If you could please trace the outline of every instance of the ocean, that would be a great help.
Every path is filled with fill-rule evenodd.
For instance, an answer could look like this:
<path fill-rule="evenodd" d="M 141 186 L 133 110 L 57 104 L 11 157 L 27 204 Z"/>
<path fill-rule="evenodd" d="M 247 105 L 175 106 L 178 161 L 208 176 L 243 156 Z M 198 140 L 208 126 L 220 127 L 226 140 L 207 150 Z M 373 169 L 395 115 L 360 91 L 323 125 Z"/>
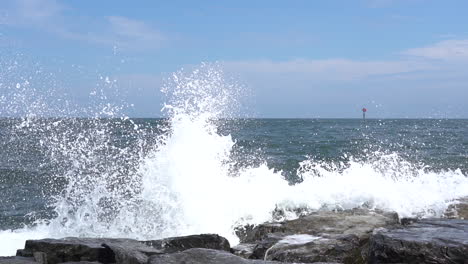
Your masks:
<path fill-rule="evenodd" d="M 230 232 L 237 224 L 271 220 L 275 208 L 287 208 L 294 219 L 294 208 L 318 209 L 323 207 L 348 208 L 363 206 L 395 211 L 405 216 L 433 216 L 442 214 L 447 205 L 455 199 L 468 194 L 468 120 L 392 119 L 248 119 L 192 120 L 146 119 L 29 119 L 0 119 L 0 227 L 1 255 L 11 255 L 27 238 L 78 236 L 96 236 L 131 237 L 146 239 L 201 232 L 220 233 L 232 239 Z"/>
<path fill-rule="evenodd" d="M 238 241 L 233 230 L 239 226 L 274 220 L 291 219 L 315 210 L 338 210 L 361 207 L 397 212 L 400 216 L 417 217 L 440 217 L 449 205 L 468 194 L 468 120 L 442 119 L 274 119 L 238 118 L 229 115 L 237 102 L 232 103 L 232 95 L 220 79 L 211 75 L 207 78 L 185 78 L 171 90 L 163 89 L 169 95 L 163 110 L 167 117 L 163 119 L 129 118 L 122 114 L 108 116 L 44 118 L 34 112 L 22 117 L 0 118 L 0 256 L 14 255 L 16 250 L 23 247 L 26 239 L 57 238 L 70 236 L 93 237 L 122 237 L 140 239 L 155 239 L 172 236 L 202 233 L 216 233 L 226 237 L 234 246 Z"/>

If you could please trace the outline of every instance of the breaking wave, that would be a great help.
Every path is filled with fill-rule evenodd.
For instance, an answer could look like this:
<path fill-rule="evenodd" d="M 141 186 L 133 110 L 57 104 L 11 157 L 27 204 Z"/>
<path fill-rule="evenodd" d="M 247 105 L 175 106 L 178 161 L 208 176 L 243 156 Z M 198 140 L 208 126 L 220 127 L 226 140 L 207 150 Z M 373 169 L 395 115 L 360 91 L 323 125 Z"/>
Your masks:
<path fill-rule="evenodd" d="M 363 206 L 398 212 L 402 216 L 440 216 L 454 199 L 468 195 L 468 178 L 459 170 L 436 171 L 412 164 L 396 153 L 371 153 L 366 161 L 347 157 L 347 163 L 332 163 L 309 158 L 301 162 L 297 174 L 303 181 L 292 185 L 281 172 L 269 167 L 266 162 L 256 166 L 237 164 L 232 155 L 236 142 L 232 137 L 218 132 L 220 122 L 234 117 L 242 88 L 227 79 L 217 65 L 203 64 L 195 70 L 176 72 L 161 91 L 168 97 L 163 110 L 169 118 L 158 129 L 158 133 L 153 133 L 124 116 L 108 115 L 113 121 L 109 123 L 97 116 L 90 125 L 84 126 L 76 119 L 59 119 L 52 123 L 42 123 L 33 118 L 24 119 L 23 126 L 27 124 L 38 132 L 51 131 L 54 136 L 42 139 L 41 146 L 64 170 L 53 177 L 48 184 L 62 190 L 53 196 L 51 203 L 54 213 L 52 219 L 37 219 L 34 225 L 20 229 L 0 231 L 0 255 L 10 255 L 23 246 L 25 239 L 74 236 L 109 237 L 124 237 L 140 239 L 154 239 L 171 236 L 199 233 L 217 233 L 228 238 L 232 244 L 238 243 L 233 228 L 247 223 L 254 224 L 272 220 L 278 210 L 283 210 L 282 218 L 296 218 L 298 209 L 309 211 L 321 209 L 344 209 Z M 110 143 L 115 126 L 131 123 L 135 132 L 123 137 L 136 147 L 129 148 L 123 143 L 119 148 Z M 118 113 L 109 106 L 107 112 Z"/>

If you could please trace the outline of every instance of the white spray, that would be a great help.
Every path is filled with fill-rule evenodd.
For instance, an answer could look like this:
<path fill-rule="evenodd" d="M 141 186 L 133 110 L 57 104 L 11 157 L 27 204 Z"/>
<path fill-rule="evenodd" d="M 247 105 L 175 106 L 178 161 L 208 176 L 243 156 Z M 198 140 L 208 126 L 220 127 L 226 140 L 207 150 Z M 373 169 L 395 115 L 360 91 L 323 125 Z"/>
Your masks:
<path fill-rule="evenodd" d="M 227 80 L 219 69 L 208 64 L 204 64 L 192 72 L 177 72 L 163 91 L 168 97 L 164 110 L 169 116 L 169 131 L 159 137 L 153 151 L 138 158 L 133 172 L 123 179 L 121 174 L 112 171 L 112 166 L 105 167 L 104 173 L 79 174 L 81 169 L 92 163 L 92 157 L 87 158 L 85 163 L 78 162 L 68 174 L 70 178 L 68 189 L 56 202 L 57 218 L 43 224 L 18 230 L 0 231 L 0 255 L 12 255 L 16 248 L 21 248 L 24 240 L 32 238 L 78 236 L 106 236 L 142 239 L 156 239 L 170 236 L 203 233 L 217 233 L 228 238 L 233 245 L 239 241 L 234 232 L 234 227 L 248 223 L 256 224 L 271 220 L 275 208 L 285 209 L 287 218 L 298 217 L 289 209 L 302 208 L 313 210 L 325 207 L 351 208 L 364 205 L 369 207 L 395 211 L 404 216 L 439 216 L 454 199 L 468 195 L 468 178 L 458 170 L 438 172 L 415 169 L 396 154 L 374 153 L 378 158 L 371 162 L 356 161 L 351 158 L 348 167 L 339 170 L 329 164 L 308 159 L 302 162 L 297 174 L 305 180 L 301 184 L 290 185 L 281 174 L 268 167 L 266 163 L 254 167 L 236 166 L 242 168 L 236 170 L 231 156 L 233 147 L 237 143 L 228 135 L 219 135 L 216 123 L 231 117 L 238 105 L 238 99 L 242 89 Z M 99 155 L 100 149 L 84 140 L 70 145 Z M 98 125 L 94 142 L 107 139 Z M 101 209 L 107 206 L 114 209 L 112 214 L 103 213 Z M 124 151 L 117 155 L 123 156 L 132 154 Z M 84 160 L 77 156 L 77 161 Z"/>

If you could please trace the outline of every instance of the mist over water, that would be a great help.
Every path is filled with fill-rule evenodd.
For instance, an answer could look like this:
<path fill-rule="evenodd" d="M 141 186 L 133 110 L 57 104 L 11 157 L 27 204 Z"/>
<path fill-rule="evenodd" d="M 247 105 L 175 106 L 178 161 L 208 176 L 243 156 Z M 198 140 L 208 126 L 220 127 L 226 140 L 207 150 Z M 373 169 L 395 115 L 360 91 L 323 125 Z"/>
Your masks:
<path fill-rule="evenodd" d="M 284 210 L 283 218 L 298 217 L 294 209 L 300 208 L 309 211 L 321 209 L 344 209 L 362 206 L 398 212 L 401 216 L 438 217 L 454 199 L 468 195 L 467 160 L 468 155 L 466 133 L 468 121 L 398 120 L 381 121 L 371 120 L 364 124 L 359 120 L 289 120 L 233 119 L 241 106 L 243 88 L 227 78 L 217 65 L 203 64 L 194 70 L 174 73 L 162 90 L 167 99 L 162 111 L 169 118 L 156 120 L 131 119 L 122 114 L 122 106 L 106 104 L 103 96 L 93 118 L 38 118 L 41 107 L 31 109 L 38 113 L 21 119 L 1 119 L 1 126 L 4 146 L 3 173 L 0 186 L 5 190 L 24 180 L 24 186 L 41 186 L 38 196 L 44 202 L 37 205 L 21 204 L 13 192 L 4 192 L 3 199 L 19 208 L 4 208 L 6 221 L 0 227 L 0 255 L 12 255 L 27 239 L 74 236 L 109 237 L 124 237 L 140 239 L 156 239 L 171 236 L 201 233 L 217 233 L 228 238 L 232 244 L 238 243 L 233 228 L 249 223 L 256 224 L 272 220 L 274 211 Z M 29 222 L 19 223 L 6 216 L 21 208 L 28 214 Z M 16 171 L 15 160 L 23 160 L 20 173 Z M 28 171 L 28 160 L 39 165 Z M 28 156 L 32 149 L 37 152 L 37 156 Z"/>

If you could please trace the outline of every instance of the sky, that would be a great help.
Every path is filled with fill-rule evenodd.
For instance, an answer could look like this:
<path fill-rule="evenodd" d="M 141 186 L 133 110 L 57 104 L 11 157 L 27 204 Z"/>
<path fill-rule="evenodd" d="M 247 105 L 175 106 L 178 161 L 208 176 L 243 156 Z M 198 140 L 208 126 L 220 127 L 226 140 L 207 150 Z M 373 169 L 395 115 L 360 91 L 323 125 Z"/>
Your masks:
<path fill-rule="evenodd" d="M 32 111 L 58 105 L 68 111 L 88 105 L 105 105 L 107 101 L 118 102 L 132 117 L 159 117 L 165 98 L 160 91 L 170 74 L 182 68 L 193 68 L 203 62 L 216 63 L 245 90 L 239 115 L 248 117 L 341 118 L 360 118 L 362 106 L 368 108 L 367 117 L 384 118 L 468 118 L 468 2 L 463 0 L 437 1 L 433 0 L 277 1 L 188 1 L 52 0 L 0 0 L 0 112 L 0 116 L 11 112 Z"/>

